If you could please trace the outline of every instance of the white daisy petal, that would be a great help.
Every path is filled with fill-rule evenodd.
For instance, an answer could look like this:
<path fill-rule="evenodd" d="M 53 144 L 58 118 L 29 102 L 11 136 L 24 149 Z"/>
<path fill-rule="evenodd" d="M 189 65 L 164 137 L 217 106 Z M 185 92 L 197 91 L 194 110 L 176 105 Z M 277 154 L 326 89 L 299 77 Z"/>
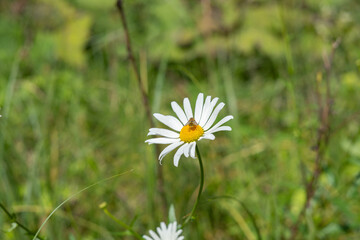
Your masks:
<path fill-rule="evenodd" d="M 192 109 L 190 103 L 189 99 L 187 98 L 186 97 L 183 101 L 184 108 L 185 112 L 186 115 L 188 120 L 193 117 Z"/>
<path fill-rule="evenodd" d="M 209 107 L 203 110 L 202 118 L 201 119 L 199 124 L 200 126 L 204 126 L 207 122 L 208 121 L 211 114 L 214 109 L 214 108 L 216 104 L 219 99 L 220 98 L 214 98 L 211 102 Z"/>
<path fill-rule="evenodd" d="M 232 129 L 231 127 L 227 126 L 222 126 L 220 127 L 219 127 L 215 129 L 207 131 L 206 133 L 213 133 L 221 131 L 231 131 Z"/>
<path fill-rule="evenodd" d="M 216 137 L 212 134 L 204 134 L 203 136 L 199 138 L 199 141 L 203 139 L 214 140 L 215 138 Z"/>
<path fill-rule="evenodd" d="M 225 105 L 225 104 L 221 102 L 215 109 L 213 113 L 211 115 L 209 119 L 206 124 L 205 124 L 203 128 L 204 130 L 205 131 L 209 129 L 215 121 L 220 111 Z"/>
<path fill-rule="evenodd" d="M 186 124 L 188 120 L 182 108 L 174 101 L 170 103 L 172 104 L 171 105 L 173 110 L 183 124 L 184 125 Z"/>
<path fill-rule="evenodd" d="M 187 159 L 189 157 L 189 153 L 191 144 L 187 143 L 185 144 L 186 146 L 184 148 L 184 155 Z"/>
<path fill-rule="evenodd" d="M 180 147 L 177 151 L 174 156 L 174 164 L 177 168 L 178 166 L 181 155 L 184 153 L 184 149 L 186 145 L 184 145 Z"/>
<path fill-rule="evenodd" d="M 194 113 L 192 110 L 191 104 L 188 98 L 184 98 L 183 103 L 183 108 L 175 102 L 171 102 L 171 105 L 176 117 L 155 113 L 154 117 L 162 123 L 169 127 L 171 129 L 157 128 L 150 128 L 149 131 L 148 136 L 158 135 L 158 138 L 149 139 L 144 142 L 151 144 L 168 144 L 159 155 L 160 164 L 165 156 L 172 151 L 176 149 L 173 160 L 175 166 L 178 167 L 181 156 L 196 158 L 196 142 L 203 139 L 214 140 L 215 138 L 214 133 L 221 131 L 232 131 L 231 127 L 222 125 L 234 117 L 232 116 L 226 116 L 213 126 L 221 110 L 226 105 L 222 102 L 217 105 L 219 98 L 211 99 L 211 96 L 205 97 L 203 93 L 199 93 L 195 104 Z M 180 132 L 192 117 L 204 131 L 203 136 L 199 137 L 203 132 L 198 132 L 199 128 L 194 128 L 190 129 L 189 133 L 184 131 L 180 137 Z M 164 236 L 170 231 L 171 233 L 170 224 L 168 227 L 163 223 L 158 229 L 160 240 Z M 188 143 L 184 143 L 183 139 L 189 142 Z M 176 240 L 183 239 L 182 236 Z"/>
<path fill-rule="evenodd" d="M 171 138 L 179 138 L 179 133 L 169 130 L 160 128 L 159 128 L 150 128 L 149 131 L 148 136 L 151 135 L 157 135 L 166 137 Z"/>
<path fill-rule="evenodd" d="M 180 240 L 184 239 L 184 237 L 182 236 L 180 236 L 182 232 L 182 229 L 179 229 L 177 232 L 175 227 L 176 235 L 177 239 Z"/>
<path fill-rule="evenodd" d="M 182 233 L 182 229 L 178 229 L 180 230 L 176 231 L 176 236 L 178 236 Z M 175 230 L 176 230 L 176 229 L 175 228 Z"/>
<path fill-rule="evenodd" d="M 195 159 L 196 157 L 195 156 L 196 142 L 192 142 L 190 145 L 190 156 Z"/>
<path fill-rule="evenodd" d="M 151 138 L 153 139 L 149 139 L 145 141 L 145 143 L 152 144 L 169 144 L 177 142 L 181 141 L 180 140 L 178 137 L 178 139 L 166 138 Z"/>
<path fill-rule="evenodd" d="M 211 105 L 211 96 L 207 96 L 205 100 L 205 102 L 202 110 L 202 114 L 200 119 L 198 123 L 201 126 L 205 124 L 207 119 L 209 115 L 210 114 L 207 114 Z"/>
<path fill-rule="evenodd" d="M 158 113 L 154 113 L 153 116 L 158 120 L 167 126 L 179 132 L 182 128 L 183 126 L 180 121 L 176 118 L 172 116 L 166 116 Z"/>
<path fill-rule="evenodd" d="M 176 235 L 176 236 L 180 235 L 177 233 L 177 225 L 175 221 L 172 225 L 172 227 L 171 231 L 177 234 Z M 178 231 L 182 231 L 180 233 L 183 231 L 181 230 Z"/>
<path fill-rule="evenodd" d="M 227 116 L 222 119 L 210 129 L 204 133 L 209 133 L 207 132 L 212 133 L 210 132 L 216 129 L 228 121 L 234 118 L 233 117 L 232 115 L 231 115 L 229 115 Z"/>
<path fill-rule="evenodd" d="M 165 223 L 163 222 L 162 221 L 160 225 L 162 230 L 166 230 L 167 228 Z"/>
<path fill-rule="evenodd" d="M 160 225 L 160 227 L 157 227 L 157 233 L 151 230 L 149 232 L 151 237 L 145 235 L 142 237 L 146 240 L 182 240 L 185 238 L 182 236 L 180 236 L 182 232 L 182 230 L 181 229 L 177 230 L 177 223 L 176 221 L 174 222 L 169 224 L 167 227 L 163 221 Z"/>
<path fill-rule="evenodd" d="M 165 223 L 163 222 L 161 222 L 160 227 L 157 227 L 157 231 L 160 238 L 160 239 L 164 239 L 166 237 L 167 233 L 167 227 Z"/>
<path fill-rule="evenodd" d="M 170 223 L 167 230 L 167 235 L 166 233 L 168 239 L 169 237 L 169 240 L 172 239 L 169 235 L 172 233 L 176 234 L 176 225 L 174 230 L 174 224 L 172 223 Z M 174 236 L 175 238 L 175 235 Z"/>
<path fill-rule="evenodd" d="M 204 97 L 203 93 L 200 93 L 197 98 L 195 108 L 195 120 L 198 124 L 200 122 L 204 101 Z"/>
<path fill-rule="evenodd" d="M 154 231 L 150 230 L 149 232 L 151 236 L 153 239 L 154 240 L 161 240 L 159 237 Z"/>
<path fill-rule="evenodd" d="M 163 158 L 170 152 L 176 148 L 183 144 L 183 143 L 184 142 L 181 141 L 173 143 L 168 146 L 160 153 L 159 157 L 160 165 L 161 163 Z"/>

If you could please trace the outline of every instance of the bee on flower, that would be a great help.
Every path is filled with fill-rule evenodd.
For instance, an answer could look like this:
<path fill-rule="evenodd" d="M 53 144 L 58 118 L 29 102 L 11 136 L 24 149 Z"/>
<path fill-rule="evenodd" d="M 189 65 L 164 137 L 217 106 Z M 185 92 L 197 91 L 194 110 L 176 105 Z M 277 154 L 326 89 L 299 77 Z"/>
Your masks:
<path fill-rule="evenodd" d="M 211 99 L 211 96 L 207 96 L 204 102 L 204 94 L 200 93 L 198 96 L 196 101 L 194 115 L 193 113 L 189 99 L 185 98 L 183 102 L 184 111 L 175 101 L 171 102 L 171 106 L 177 117 L 155 113 L 153 116 L 162 123 L 171 129 L 155 128 L 150 128 L 149 131 L 148 136 L 157 135 L 161 137 L 157 138 L 154 138 L 144 141 L 149 144 L 170 144 L 160 153 L 159 157 L 160 165 L 163 158 L 170 152 L 177 148 L 178 148 L 174 156 L 174 164 L 177 168 L 181 156 L 190 157 L 195 158 L 195 151 L 197 142 L 204 139 L 213 140 L 215 139 L 214 133 L 221 131 L 232 131 L 231 127 L 227 126 L 223 126 L 223 124 L 234 118 L 230 114 L 222 119 L 214 125 L 214 123 L 219 113 L 225 104 L 221 102 L 216 106 L 219 98 L 215 98 Z"/>

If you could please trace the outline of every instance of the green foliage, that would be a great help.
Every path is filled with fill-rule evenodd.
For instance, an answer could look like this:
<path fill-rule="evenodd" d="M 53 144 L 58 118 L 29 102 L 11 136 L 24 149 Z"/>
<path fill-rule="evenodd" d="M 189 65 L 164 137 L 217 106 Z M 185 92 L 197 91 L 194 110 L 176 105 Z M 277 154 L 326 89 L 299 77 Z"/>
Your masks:
<path fill-rule="evenodd" d="M 360 55 L 360 5 L 356 0 L 254 1 L 183 1 L 179 0 L 155 1 L 123 1 L 136 59 L 154 111 L 172 115 L 170 103 L 188 97 L 193 101 L 199 92 L 218 97 L 227 104 L 223 113 L 236 116 L 231 124 L 233 132 L 216 134 L 216 140 L 200 142 L 205 171 L 205 186 L 194 221 L 184 229 L 185 239 L 257 239 L 260 231 L 262 239 L 282 239 L 290 236 L 290 224 L 295 221 L 305 201 L 304 182 L 312 176 L 316 154 L 312 148 L 316 143 L 319 126 L 316 92 L 326 93 L 324 61 L 328 60 L 332 43 L 339 37 L 342 41 L 334 56 L 330 77 L 333 102 L 330 142 L 325 151 L 316 194 L 299 227 L 299 239 L 360 239 L 360 209 Z M 0 201 L 17 215 L 17 219 L 32 230 L 38 228 L 51 211 L 68 197 L 91 184 L 131 169 L 132 173 L 84 192 L 62 206 L 48 222 L 40 235 L 49 239 L 131 239 L 128 232 L 108 218 L 97 205 L 105 201 L 109 212 L 141 234 L 147 233 L 162 221 L 182 220 L 189 213 L 196 198 L 199 177 L 197 160 L 182 158 L 177 169 L 172 164 L 172 154 L 164 158 L 162 166 L 168 203 L 174 203 L 168 212 L 163 212 L 156 186 L 156 170 L 158 162 L 153 149 L 144 143 L 149 128 L 137 83 L 128 61 L 124 35 L 114 1 L 57 0 L 15 1 L 0 2 L 0 149 Z M 25 234 L 0 211 L 0 239 L 27 239 Z"/>

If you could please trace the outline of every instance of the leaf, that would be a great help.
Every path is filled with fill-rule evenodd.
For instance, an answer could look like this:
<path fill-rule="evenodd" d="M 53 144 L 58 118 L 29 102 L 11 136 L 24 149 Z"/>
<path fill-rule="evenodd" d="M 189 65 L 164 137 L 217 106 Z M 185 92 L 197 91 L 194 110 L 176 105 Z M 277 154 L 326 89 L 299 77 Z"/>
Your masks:
<path fill-rule="evenodd" d="M 186 6 L 182 1 L 176 0 L 172 0 L 170 1 L 163 1 L 156 4 L 151 4 L 149 10 L 153 21 L 149 21 L 147 26 L 148 32 L 147 41 L 150 47 L 150 55 L 156 58 L 168 57 L 172 59 L 183 59 L 187 54 L 178 46 L 183 44 L 185 45 L 189 42 L 191 42 L 197 33 L 194 28 L 193 23 L 189 17 Z"/>
<path fill-rule="evenodd" d="M 343 232 L 340 226 L 336 223 L 331 223 L 325 227 L 318 232 L 320 238 L 326 238 L 332 236 L 337 235 Z"/>
<path fill-rule="evenodd" d="M 285 50 L 283 46 L 283 42 L 267 31 L 266 30 L 253 28 L 251 30 L 250 28 L 243 31 L 238 37 L 237 44 L 237 48 L 244 52 L 248 54 L 252 51 L 257 47 L 269 55 L 279 57 L 285 55 Z"/>
<path fill-rule="evenodd" d="M 239 211 L 237 209 L 233 204 L 225 203 L 221 203 L 222 208 L 224 208 L 239 226 L 242 231 L 248 240 L 254 240 L 256 239 L 255 235 L 252 231 L 244 217 L 242 213 Z"/>
<path fill-rule="evenodd" d="M 343 139 L 345 140 L 341 141 L 341 146 L 345 152 L 346 151 L 349 154 L 355 157 L 360 157 L 360 139 L 353 143 L 349 140 L 347 139 Z"/>
<path fill-rule="evenodd" d="M 110 9 L 115 7 L 115 0 L 101 0 L 103 1 L 95 0 L 76 0 L 75 2 L 81 6 L 85 8 L 87 8 L 97 10 L 106 9 Z"/>
<path fill-rule="evenodd" d="M 357 73 L 358 72 L 352 71 L 344 73 L 341 77 L 342 83 L 342 84 L 346 89 L 351 90 L 355 90 L 360 88 L 360 79 Z"/>
<path fill-rule="evenodd" d="M 349 182 L 353 182 L 357 179 L 356 178 L 360 172 L 360 166 L 356 164 L 351 163 L 344 166 L 341 172 L 341 176 L 343 177 L 344 181 L 348 183 Z"/>
<path fill-rule="evenodd" d="M 291 207 L 290 209 L 292 213 L 293 214 L 297 216 L 300 212 L 301 211 L 303 206 L 304 206 L 306 195 L 304 189 L 300 188 L 293 193 L 291 200 Z"/>
<path fill-rule="evenodd" d="M 76 67 L 80 67 L 84 66 L 86 58 L 85 57 L 84 50 L 85 44 L 88 38 L 89 33 L 91 24 L 91 20 L 90 16 L 86 15 L 81 16 L 76 18 L 68 21 L 63 28 L 58 31 L 57 36 L 57 55 L 59 58 L 67 63 Z"/>

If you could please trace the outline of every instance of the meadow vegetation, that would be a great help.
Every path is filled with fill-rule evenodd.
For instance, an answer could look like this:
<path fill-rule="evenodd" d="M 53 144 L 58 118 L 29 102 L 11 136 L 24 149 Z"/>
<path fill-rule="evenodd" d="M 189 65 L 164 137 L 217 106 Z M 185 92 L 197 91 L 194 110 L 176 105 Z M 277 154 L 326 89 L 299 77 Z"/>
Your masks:
<path fill-rule="evenodd" d="M 233 131 L 217 133 L 215 141 L 201 141 L 199 145 L 204 163 L 205 179 L 204 191 L 193 221 L 184 230 L 185 239 L 296 239 L 360 239 L 360 3 L 355 0 L 252 1 L 244 0 L 165 0 L 124 0 L 124 6 L 136 64 L 153 113 L 173 114 L 170 103 L 188 97 L 193 104 L 199 92 L 220 98 L 226 105 L 219 118 L 230 114 L 235 117 L 229 124 Z M 99 206 L 106 202 L 106 211 L 130 225 L 141 235 L 168 219 L 167 210 L 173 203 L 178 221 L 190 212 L 196 198 L 199 181 L 199 168 L 197 160 L 183 157 L 177 169 L 172 162 L 172 153 L 164 159 L 162 165 L 166 203 L 165 207 L 158 190 L 158 162 L 155 149 L 145 143 L 149 125 L 136 76 L 129 61 L 124 31 L 114 0 L 1 0 L 0 5 L 0 132 L 0 203 L 26 227 L 36 232 L 50 212 L 71 195 L 90 185 L 117 174 L 124 174 L 98 184 L 75 196 L 58 209 L 46 224 L 40 234 L 43 239 L 82 239 L 86 240 L 135 239 Z M 0 239 L 32 239 L 21 227 L 12 228 L 14 221 L 0 208 Z"/>

